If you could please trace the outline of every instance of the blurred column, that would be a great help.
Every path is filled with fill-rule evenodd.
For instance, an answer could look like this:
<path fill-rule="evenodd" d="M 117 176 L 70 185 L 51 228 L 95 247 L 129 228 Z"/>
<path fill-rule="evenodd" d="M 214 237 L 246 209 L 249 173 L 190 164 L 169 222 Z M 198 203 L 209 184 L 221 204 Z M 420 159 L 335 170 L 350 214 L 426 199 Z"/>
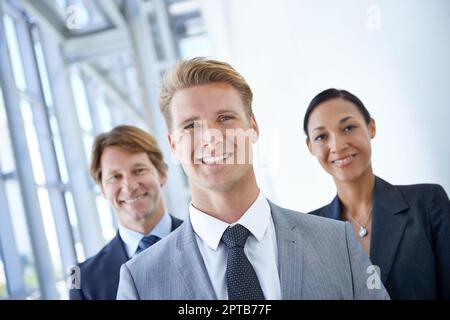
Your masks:
<path fill-rule="evenodd" d="M 69 73 L 64 63 L 59 44 L 56 41 L 50 34 L 42 32 L 41 37 L 43 47 L 45 48 L 44 53 L 46 60 L 56 116 L 59 125 L 64 154 L 67 164 L 69 179 L 69 187 L 72 193 L 77 214 L 81 238 L 86 257 L 96 254 L 104 244 L 104 240 L 102 234 L 94 196 L 89 176 L 89 170 L 86 160 L 82 131 L 79 122 L 73 95 L 71 88 L 69 77 Z"/>
<path fill-rule="evenodd" d="M 167 130 L 164 119 L 159 109 L 158 99 L 161 81 L 161 73 L 164 71 L 157 66 L 165 66 L 174 64 L 176 55 L 173 43 L 173 39 L 167 38 L 172 34 L 170 33 L 167 13 L 161 2 L 151 2 L 153 10 L 156 10 L 157 19 L 166 19 L 158 23 L 162 35 L 161 40 L 167 43 L 162 46 L 168 52 L 164 52 L 164 61 L 158 61 L 155 49 L 155 42 L 152 36 L 148 16 L 149 12 L 143 9 L 141 0 L 127 0 L 125 3 L 127 20 L 130 26 L 133 46 L 136 58 L 136 68 L 143 87 L 143 99 L 146 110 L 146 122 L 152 130 L 152 134 L 156 137 L 163 152 L 166 161 L 169 167 L 168 173 L 169 177 L 168 183 L 165 188 L 167 192 L 165 194 L 166 209 L 173 214 L 182 218 L 186 216 L 188 211 L 186 192 L 186 188 L 183 178 L 182 168 L 172 160 L 172 155 L 167 140 Z"/>
<path fill-rule="evenodd" d="M 23 203 L 30 233 L 31 243 L 35 261 L 41 292 L 44 299 L 55 299 L 58 297 L 54 282 L 51 265 L 51 258 L 41 214 L 40 210 L 36 184 L 33 178 L 34 177 L 26 140 L 25 131 L 19 106 L 20 102 L 14 82 L 14 78 L 7 45 L 3 19 L 0 19 L 0 77 L 9 127 L 11 131 L 11 137 L 13 150 L 15 157 L 17 174 L 23 196 Z M 3 16 L 0 10 L 0 17 Z"/>

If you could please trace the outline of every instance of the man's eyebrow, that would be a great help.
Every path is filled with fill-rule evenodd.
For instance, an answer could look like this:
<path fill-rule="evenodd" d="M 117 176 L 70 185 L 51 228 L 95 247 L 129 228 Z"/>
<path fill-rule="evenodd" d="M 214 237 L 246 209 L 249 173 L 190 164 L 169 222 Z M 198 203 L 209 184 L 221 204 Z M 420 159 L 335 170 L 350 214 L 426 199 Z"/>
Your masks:
<path fill-rule="evenodd" d="M 218 115 L 226 113 L 231 113 L 235 114 L 237 113 L 233 110 L 229 109 L 221 109 L 217 111 L 216 114 Z"/>
<path fill-rule="evenodd" d="M 113 169 L 112 169 L 105 171 L 106 175 L 110 175 L 113 174 L 120 172 L 120 169 L 115 168 Z M 132 168 L 135 169 L 133 168 L 143 167 L 147 167 L 148 165 L 148 164 L 141 162 L 137 162 L 139 163 L 133 164 Z"/>
<path fill-rule="evenodd" d="M 189 123 L 193 122 L 200 119 L 199 118 L 198 116 L 192 116 L 190 117 L 189 117 L 178 124 L 178 127 L 181 127 Z M 220 109 L 216 111 L 216 115 L 219 115 L 229 113 L 235 114 L 237 113 L 233 110 L 229 109 Z"/>
<path fill-rule="evenodd" d="M 134 163 L 133 168 L 140 167 L 144 167 L 149 166 L 145 163 L 142 163 L 140 162 L 135 164 Z"/>
<path fill-rule="evenodd" d="M 111 169 L 113 170 L 108 170 L 104 172 L 105 174 L 105 176 L 110 176 L 108 175 L 114 174 L 120 171 L 117 169 Z"/>

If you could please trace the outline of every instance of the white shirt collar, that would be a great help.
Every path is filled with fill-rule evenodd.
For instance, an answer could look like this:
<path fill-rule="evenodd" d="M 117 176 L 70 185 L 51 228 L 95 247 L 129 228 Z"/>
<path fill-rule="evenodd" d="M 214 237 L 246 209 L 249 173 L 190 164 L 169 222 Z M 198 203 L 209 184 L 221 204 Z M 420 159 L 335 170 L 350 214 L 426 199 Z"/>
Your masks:
<path fill-rule="evenodd" d="M 189 208 L 190 214 L 190 218 L 194 231 L 202 240 L 206 242 L 211 249 L 216 250 L 220 242 L 223 233 L 227 227 L 237 224 L 240 224 L 247 228 L 258 241 L 261 241 L 269 225 L 271 213 L 269 204 L 267 200 L 260 191 L 258 197 L 250 207 L 236 223 L 229 224 L 214 217 L 195 208 L 191 203 Z"/>
<path fill-rule="evenodd" d="M 156 226 L 153 228 L 149 234 L 145 235 L 138 232 L 122 226 L 119 222 L 118 227 L 119 235 L 125 244 L 126 252 L 127 250 L 128 257 L 132 257 L 135 253 L 138 247 L 139 243 L 144 236 L 153 235 L 157 236 L 162 238 L 168 235 L 171 231 L 171 226 L 172 222 L 170 216 L 167 212 L 164 212 L 163 216 Z"/>

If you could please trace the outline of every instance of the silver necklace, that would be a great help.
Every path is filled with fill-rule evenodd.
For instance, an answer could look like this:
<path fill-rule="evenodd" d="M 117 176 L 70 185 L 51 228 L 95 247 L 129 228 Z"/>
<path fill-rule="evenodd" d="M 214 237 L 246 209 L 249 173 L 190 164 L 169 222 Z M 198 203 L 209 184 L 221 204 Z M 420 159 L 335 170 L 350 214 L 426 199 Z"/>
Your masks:
<path fill-rule="evenodd" d="M 358 232 L 359 236 L 363 238 L 364 237 L 368 234 L 367 225 L 372 215 L 372 210 L 370 209 L 368 213 L 368 217 L 364 225 L 360 224 L 356 219 L 352 217 L 351 213 L 347 213 L 347 216 L 351 218 L 350 219 L 356 222 L 360 227 L 359 231 Z"/>

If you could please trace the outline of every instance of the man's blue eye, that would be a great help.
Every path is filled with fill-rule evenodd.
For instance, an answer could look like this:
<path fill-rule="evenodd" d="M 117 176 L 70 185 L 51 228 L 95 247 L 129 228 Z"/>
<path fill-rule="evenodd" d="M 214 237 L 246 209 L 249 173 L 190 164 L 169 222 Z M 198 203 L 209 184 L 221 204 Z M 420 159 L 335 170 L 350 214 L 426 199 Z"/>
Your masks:
<path fill-rule="evenodd" d="M 110 176 L 109 179 L 111 181 L 117 180 L 120 176 L 117 174 L 116 175 Z"/>
<path fill-rule="evenodd" d="M 185 130 L 193 129 L 200 126 L 199 122 L 193 122 L 189 124 L 184 127 Z"/>
<path fill-rule="evenodd" d="M 226 121 L 233 118 L 230 116 L 221 116 L 220 118 L 219 116 L 219 121 L 224 122 L 222 121 Z"/>

